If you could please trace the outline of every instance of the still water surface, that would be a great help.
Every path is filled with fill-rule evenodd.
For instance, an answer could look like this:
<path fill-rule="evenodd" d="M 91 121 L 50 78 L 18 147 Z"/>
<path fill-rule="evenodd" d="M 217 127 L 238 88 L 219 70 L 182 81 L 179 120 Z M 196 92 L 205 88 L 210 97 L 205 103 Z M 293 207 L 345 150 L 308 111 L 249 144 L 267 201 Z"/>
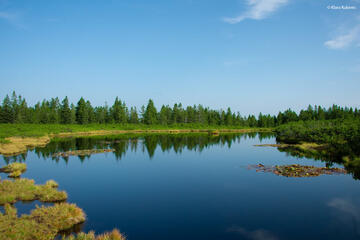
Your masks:
<path fill-rule="evenodd" d="M 35 179 L 36 183 L 44 183 L 50 179 L 56 180 L 60 185 L 59 189 L 67 191 L 69 197 L 68 202 L 75 203 L 87 213 L 87 221 L 81 226 L 83 231 L 93 230 L 99 233 L 117 228 L 126 235 L 129 240 L 148 239 L 217 239 L 281 240 L 312 239 L 360 239 L 360 184 L 350 175 L 326 175 L 308 178 L 289 178 L 275 175 L 271 173 L 262 173 L 247 169 L 249 164 L 282 165 L 297 163 L 305 165 L 325 166 L 324 162 L 307 159 L 298 159 L 271 147 L 253 147 L 254 144 L 276 143 L 275 138 L 270 135 L 251 134 L 210 136 L 200 134 L 196 135 L 171 135 L 125 136 L 64 139 L 52 142 L 45 148 L 38 148 L 16 159 L 27 163 L 28 169 L 23 177 Z M 115 148 L 115 152 L 93 155 L 83 158 L 72 156 L 68 158 L 53 158 L 52 154 L 59 151 L 91 148 Z M 21 214 L 30 212 L 39 202 L 29 204 L 19 203 L 15 204 Z M 0 156 L 1 165 L 15 160 Z M 6 178 L 5 174 L 0 174 L 1 178 Z"/>

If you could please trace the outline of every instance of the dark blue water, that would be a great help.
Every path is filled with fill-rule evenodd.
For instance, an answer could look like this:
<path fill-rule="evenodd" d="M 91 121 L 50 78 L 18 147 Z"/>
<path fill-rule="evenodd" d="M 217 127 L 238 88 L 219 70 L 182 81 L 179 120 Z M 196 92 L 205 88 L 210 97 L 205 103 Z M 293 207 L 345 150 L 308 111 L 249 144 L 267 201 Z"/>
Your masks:
<path fill-rule="evenodd" d="M 252 240 L 341 239 L 360 239 L 360 184 L 350 175 L 326 175 L 308 178 L 289 178 L 247 169 L 248 164 L 280 165 L 296 163 L 307 165 L 325 166 L 324 162 L 307 159 L 297 159 L 270 147 L 253 147 L 256 143 L 275 143 L 275 137 L 260 138 L 256 135 L 238 135 L 211 137 L 202 135 L 176 138 L 163 135 L 154 137 L 124 138 L 105 140 L 101 138 L 91 139 L 71 139 L 49 144 L 48 148 L 31 151 L 24 158 L 29 168 L 23 177 L 35 179 L 36 183 L 44 183 L 51 178 L 58 182 L 61 190 L 66 190 L 69 196 L 68 202 L 75 203 L 87 213 L 87 220 L 81 229 L 85 231 L 94 230 L 99 233 L 117 228 L 131 240 L 146 239 L 248 239 Z M 73 156 L 66 160 L 52 158 L 51 154 L 61 149 L 84 149 L 90 147 L 100 148 L 111 147 L 117 149 L 116 153 L 97 154 L 83 159 Z M 27 213 L 40 202 L 28 204 L 19 203 L 15 204 L 20 213 Z M 13 160 L 0 157 L 1 165 Z M 3 173 L 0 178 L 6 178 Z"/>

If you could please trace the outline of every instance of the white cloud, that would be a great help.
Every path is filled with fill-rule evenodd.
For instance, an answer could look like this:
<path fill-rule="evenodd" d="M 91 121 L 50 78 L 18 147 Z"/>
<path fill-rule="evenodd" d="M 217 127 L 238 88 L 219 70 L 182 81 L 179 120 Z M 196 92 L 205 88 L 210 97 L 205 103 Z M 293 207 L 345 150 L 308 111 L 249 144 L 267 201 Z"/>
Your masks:
<path fill-rule="evenodd" d="M 240 15 L 236 17 L 232 18 L 224 18 L 223 20 L 228 23 L 233 24 L 238 23 L 244 20 L 245 19 L 249 19 L 260 20 L 265 18 L 269 16 L 269 15 L 277 10 L 288 2 L 288 0 L 247 0 L 247 4 L 249 7 L 247 11 Z"/>
<path fill-rule="evenodd" d="M 329 48 L 332 49 L 343 49 L 350 46 L 350 45 L 354 44 L 359 46 L 360 44 L 360 24 L 359 24 L 354 27 L 346 32 L 347 33 L 340 34 L 332 39 L 325 42 L 324 45 Z"/>

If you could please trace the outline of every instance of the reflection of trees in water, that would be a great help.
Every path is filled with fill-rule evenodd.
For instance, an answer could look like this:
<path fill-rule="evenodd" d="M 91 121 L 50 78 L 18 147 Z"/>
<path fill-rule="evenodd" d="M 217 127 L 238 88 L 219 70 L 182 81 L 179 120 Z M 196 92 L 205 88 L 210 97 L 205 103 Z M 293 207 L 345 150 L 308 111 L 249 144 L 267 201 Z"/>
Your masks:
<path fill-rule="evenodd" d="M 34 151 L 39 158 L 51 158 L 55 161 L 63 160 L 67 162 L 69 157 L 64 157 L 58 158 L 52 157 L 54 153 L 77 150 L 96 149 L 105 149 L 110 148 L 115 150 L 113 153 L 118 160 L 125 156 L 128 151 L 136 152 L 137 151 L 147 152 L 151 159 L 154 155 L 158 146 L 162 152 L 169 151 L 173 151 L 176 153 L 180 153 L 185 149 L 192 151 L 196 151 L 200 152 L 214 145 L 226 146 L 230 148 L 234 142 L 239 142 L 243 139 L 254 138 L 258 137 L 260 141 L 273 137 L 273 133 L 252 133 L 240 134 L 228 133 L 215 136 L 203 133 L 201 134 L 198 133 L 194 134 L 157 134 L 137 135 L 105 136 L 70 138 L 53 139 L 46 147 L 37 147 Z M 25 161 L 27 154 L 25 153 L 20 155 L 11 157 L 4 157 L 5 161 L 8 163 L 12 161 Z M 84 161 L 91 156 L 79 156 L 80 161 Z"/>
<path fill-rule="evenodd" d="M 296 147 L 290 146 L 288 147 L 282 147 L 277 149 L 281 152 L 285 152 L 287 156 L 290 156 L 300 158 L 305 158 L 317 160 L 325 162 L 327 167 L 332 167 L 335 163 L 343 165 L 347 171 L 347 172 L 351 173 L 354 179 L 360 179 L 360 172 L 359 159 L 351 152 L 345 150 L 349 148 L 341 146 L 336 147 L 336 146 L 329 147 L 326 149 L 317 151 L 315 150 L 307 150 Z M 344 156 L 351 156 L 351 161 L 347 162 L 344 162 Z"/>

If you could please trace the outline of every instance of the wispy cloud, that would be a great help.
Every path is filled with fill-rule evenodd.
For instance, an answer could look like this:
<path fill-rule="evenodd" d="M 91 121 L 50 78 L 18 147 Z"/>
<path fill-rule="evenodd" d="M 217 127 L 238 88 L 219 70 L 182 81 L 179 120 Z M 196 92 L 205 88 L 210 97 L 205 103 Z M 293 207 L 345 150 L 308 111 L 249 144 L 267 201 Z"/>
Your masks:
<path fill-rule="evenodd" d="M 355 65 L 349 68 L 350 73 L 351 72 L 360 73 L 360 64 L 356 64 L 358 65 Z"/>
<path fill-rule="evenodd" d="M 244 228 L 237 226 L 232 226 L 225 231 L 229 232 L 233 232 L 237 233 L 241 235 L 247 239 L 252 240 L 279 240 L 277 236 L 268 231 L 263 229 L 259 229 L 252 231 L 247 230 Z"/>
<path fill-rule="evenodd" d="M 341 198 L 336 198 L 332 199 L 326 204 L 330 207 L 332 207 L 339 210 L 344 213 L 348 214 L 354 217 L 359 220 L 360 220 L 360 211 L 358 207 L 352 202 L 349 200 Z"/>
<path fill-rule="evenodd" d="M 0 11 L 0 18 L 8 21 L 15 21 L 17 19 L 17 15 L 12 13 Z"/>
<path fill-rule="evenodd" d="M 288 3 L 288 0 L 249 0 L 247 1 L 248 9 L 244 13 L 236 17 L 232 18 L 224 18 L 223 20 L 228 23 L 233 24 L 238 23 L 246 19 L 250 19 L 259 20 L 264 19 L 284 5 Z"/>
<path fill-rule="evenodd" d="M 0 11 L 0 20 L 4 20 L 13 25 L 21 28 L 25 28 L 24 24 L 21 22 L 21 18 L 19 13 L 8 12 L 4 11 Z"/>
<path fill-rule="evenodd" d="M 343 49 L 348 47 L 354 44 L 358 46 L 360 46 L 360 24 L 357 24 L 356 26 L 350 29 L 344 33 L 340 34 L 336 36 L 332 39 L 325 42 L 324 45 L 329 48 L 332 49 Z"/>
<path fill-rule="evenodd" d="M 360 210 L 357 204 L 350 200 L 342 198 L 334 198 L 327 203 L 328 206 L 338 210 L 339 212 L 343 214 L 344 215 L 340 215 L 343 220 L 346 220 L 342 217 L 346 217 L 346 216 L 351 218 L 351 224 L 352 222 L 354 232 L 359 239 L 360 237 L 359 229 L 360 225 L 359 226 L 360 218 Z M 348 225 L 348 223 L 345 224 Z"/>

